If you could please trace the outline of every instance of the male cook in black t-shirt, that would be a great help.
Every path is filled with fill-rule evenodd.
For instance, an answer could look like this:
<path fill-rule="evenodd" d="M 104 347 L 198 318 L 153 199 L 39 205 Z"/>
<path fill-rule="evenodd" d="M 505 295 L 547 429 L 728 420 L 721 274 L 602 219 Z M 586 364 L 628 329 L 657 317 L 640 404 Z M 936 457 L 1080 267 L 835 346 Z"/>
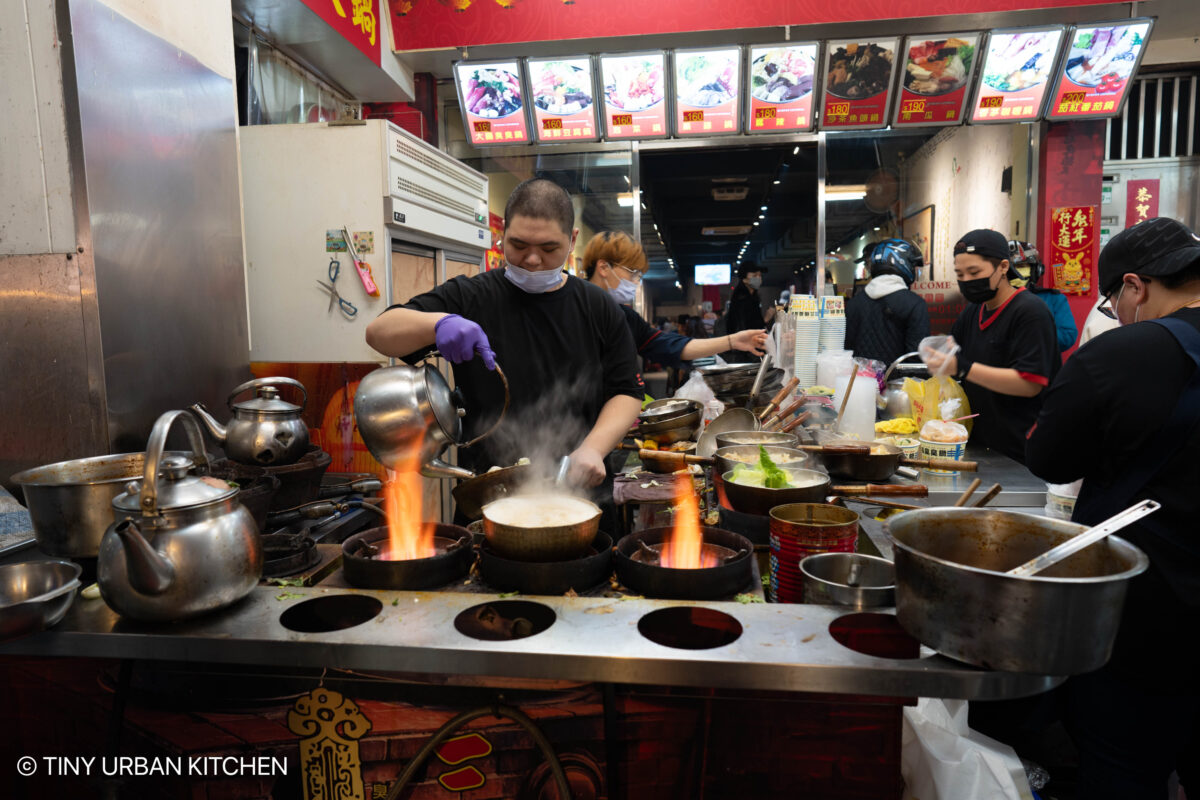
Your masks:
<path fill-rule="evenodd" d="M 596 486 L 605 479 L 604 457 L 617 445 L 639 415 L 642 392 L 631 335 L 619 308 L 602 289 L 562 272 L 578 233 L 569 195 L 552 181 L 534 178 L 519 185 L 509 197 L 504 214 L 505 267 L 471 277 L 459 276 L 384 312 L 367 327 L 366 342 L 381 353 L 415 363 L 434 346 L 454 365 L 455 381 L 465 400 L 464 434 L 470 439 L 491 427 L 503 406 L 503 391 L 493 367 L 499 362 L 509 381 L 511 404 L 499 428 L 476 446 L 458 453 L 462 465 L 477 471 L 513 464 L 521 456 L 549 460 L 570 453 L 570 479 L 579 485 Z"/>
<path fill-rule="evenodd" d="M 950 374 L 962 383 L 975 418 L 970 442 L 988 447 L 1024 464 L 1026 434 L 1037 418 L 1043 390 L 1055 376 L 1061 364 L 1054 321 L 1046 305 L 1025 290 L 1013 287 L 1009 281 L 1009 249 L 1005 236 L 995 231 L 980 229 L 965 234 L 954 246 L 954 267 L 960 290 L 968 303 L 952 327 L 951 335 L 962 350 L 945 363 L 937 355 L 926 362 L 935 373 Z"/>

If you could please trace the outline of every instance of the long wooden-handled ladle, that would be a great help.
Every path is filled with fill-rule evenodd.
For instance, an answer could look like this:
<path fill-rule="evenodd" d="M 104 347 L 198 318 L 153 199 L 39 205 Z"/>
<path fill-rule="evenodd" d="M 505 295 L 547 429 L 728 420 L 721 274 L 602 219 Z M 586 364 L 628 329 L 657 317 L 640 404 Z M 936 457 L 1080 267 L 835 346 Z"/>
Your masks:
<path fill-rule="evenodd" d="M 1144 517 L 1160 509 L 1160 504 L 1152 500 L 1143 501 L 1121 512 L 1098 525 L 1069 539 L 1046 552 L 1010 570 L 1005 574 L 1022 577 L 1033 576 L 1100 540 Z"/>

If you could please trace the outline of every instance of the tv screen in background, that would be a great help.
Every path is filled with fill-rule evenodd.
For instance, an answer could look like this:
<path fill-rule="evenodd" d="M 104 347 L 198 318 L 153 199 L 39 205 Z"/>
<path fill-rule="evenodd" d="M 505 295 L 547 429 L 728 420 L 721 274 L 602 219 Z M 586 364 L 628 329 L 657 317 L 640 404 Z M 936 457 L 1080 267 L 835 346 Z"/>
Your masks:
<path fill-rule="evenodd" d="M 725 264 L 697 264 L 695 267 L 695 283 L 698 285 L 718 285 L 731 283 L 731 264 Z"/>

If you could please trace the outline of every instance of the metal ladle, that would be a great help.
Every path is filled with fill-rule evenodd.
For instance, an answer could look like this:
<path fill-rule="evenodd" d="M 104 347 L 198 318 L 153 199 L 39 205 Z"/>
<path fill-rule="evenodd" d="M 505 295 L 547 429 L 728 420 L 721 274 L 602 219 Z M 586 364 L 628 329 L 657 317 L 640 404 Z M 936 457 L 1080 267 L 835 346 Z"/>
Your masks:
<path fill-rule="evenodd" d="M 1153 500 L 1145 500 L 1117 514 L 1098 525 L 1054 547 L 1048 551 L 1010 570 L 1005 574 L 1021 577 L 1033 576 L 1100 540 L 1144 517 L 1158 510 L 1162 506 Z"/>

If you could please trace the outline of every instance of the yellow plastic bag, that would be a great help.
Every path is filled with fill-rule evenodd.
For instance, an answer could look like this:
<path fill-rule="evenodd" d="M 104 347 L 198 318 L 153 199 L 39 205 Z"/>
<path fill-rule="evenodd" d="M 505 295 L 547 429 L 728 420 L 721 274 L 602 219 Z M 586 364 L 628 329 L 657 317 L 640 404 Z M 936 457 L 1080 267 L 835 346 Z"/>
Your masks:
<path fill-rule="evenodd" d="M 941 420 L 939 404 L 949 399 L 959 399 L 959 408 L 956 416 L 966 416 L 972 413 L 964 390 L 954 379 L 947 376 L 939 376 L 920 381 L 916 381 L 910 378 L 905 379 L 903 387 L 911 402 L 912 414 L 918 430 L 929 420 Z M 970 430 L 973 420 L 966 420 L 962 423 Z"/>

